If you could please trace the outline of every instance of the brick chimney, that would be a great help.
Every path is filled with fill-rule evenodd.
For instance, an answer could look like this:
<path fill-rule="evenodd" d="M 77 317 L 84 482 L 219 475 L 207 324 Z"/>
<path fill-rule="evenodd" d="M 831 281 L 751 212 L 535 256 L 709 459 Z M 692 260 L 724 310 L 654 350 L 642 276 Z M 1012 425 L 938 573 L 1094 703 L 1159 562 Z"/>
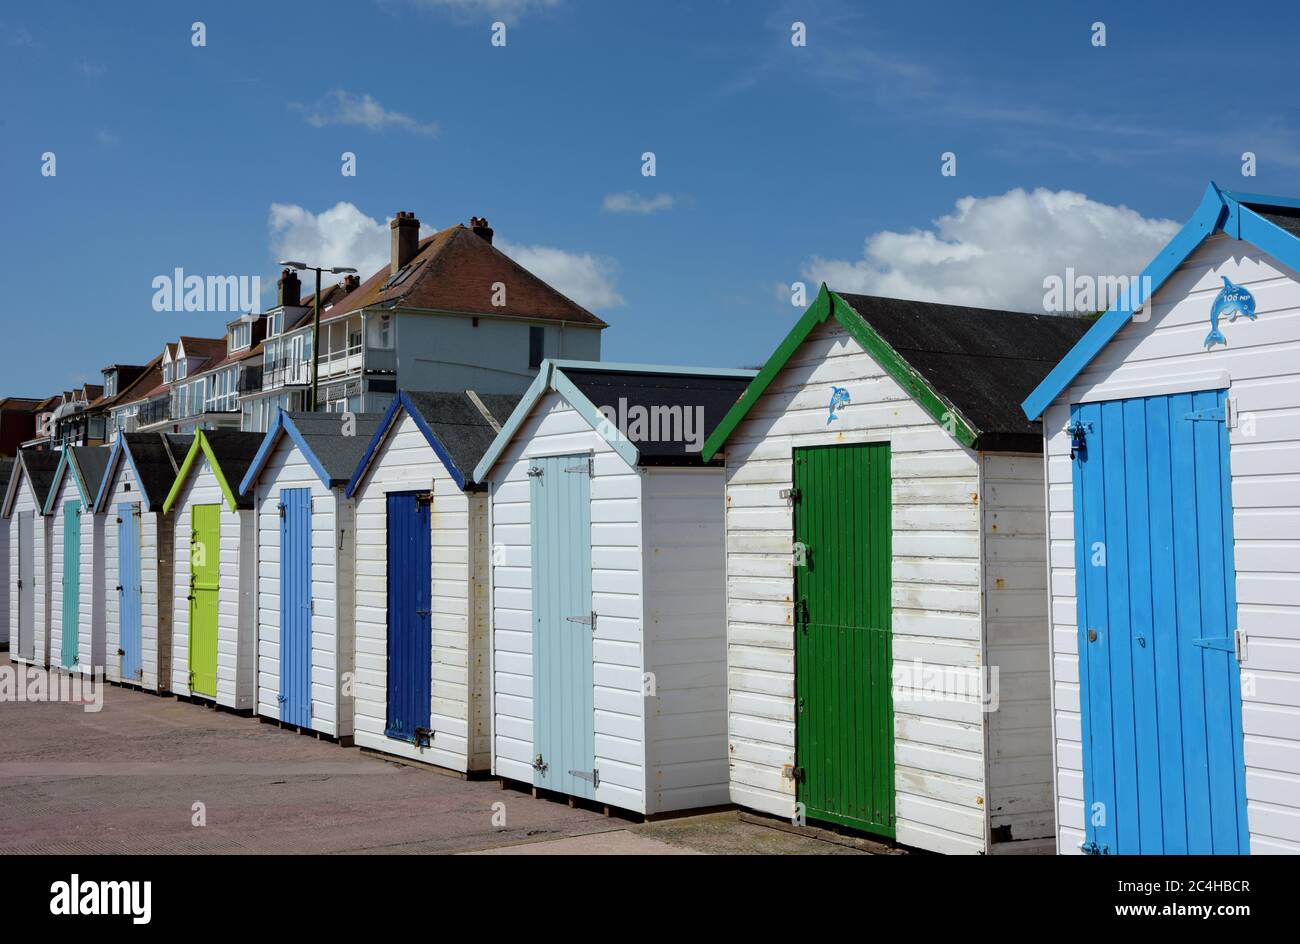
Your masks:
<path fill-rule="evenodd" d="M 390 222 L 391 238 L 391 274 L 395 274 L 413 258 L 417 251 L 419 239 L 419 222 L 412 211 L 398 211 L 395 218 Z"/>
<path fill-rule="evenodd" d="M 277 301 L 280 306 L 300 306 L 301 286 L 300 279 L 294 270 L 284 268 L 277 284 Z"/>
<path fill-rule="evenodd" d="M 358 274 L 346 274 L 342 281 L 342 290 L 344 294 L 348 294 L 354 291 L 360 287 L 360 279 Z"/>
<path fill-rule="evenodd" d="M 486 218 L 472 217 L 470 223 L 473 232 L 488 243 L 492 244 L 493 240 L 494 230 L 490 227 Z"/>

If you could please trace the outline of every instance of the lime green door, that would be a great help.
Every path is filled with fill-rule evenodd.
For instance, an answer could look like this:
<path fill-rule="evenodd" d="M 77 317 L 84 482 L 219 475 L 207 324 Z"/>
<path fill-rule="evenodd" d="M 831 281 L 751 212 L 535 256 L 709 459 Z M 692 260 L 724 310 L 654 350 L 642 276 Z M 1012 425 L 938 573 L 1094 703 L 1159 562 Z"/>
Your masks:
<path fill-rule="evenodd" d="M 216 689 L 219 563 L 220 504 L 193 505 L 192 514 L 190 599 L 190 626 L 189 649 L 190 687 L 193 692 L 215 697 Z"/>
<path fill-rule="evenodd" d="M 794 451 L 796 777 L 798 796 L 807 817 L 894 837 L 894 725 L 891 689 L 892 646 L 891 593 L 891 463 L 888 443 L 800 448 Z"/>

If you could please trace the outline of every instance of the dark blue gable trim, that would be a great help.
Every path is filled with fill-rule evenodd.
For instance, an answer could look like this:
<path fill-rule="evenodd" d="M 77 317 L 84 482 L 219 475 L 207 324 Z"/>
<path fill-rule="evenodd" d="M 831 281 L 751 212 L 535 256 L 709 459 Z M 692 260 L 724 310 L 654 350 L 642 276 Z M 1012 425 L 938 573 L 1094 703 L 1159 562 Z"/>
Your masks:
<path fill-rule="evenodd" d="M 399 411 L 404 410 L 413 420 L 458 487 L 464 491 L 467 487 L 467 480 L 452 460 L 443 445 L 405 392 L 399 390 L 386 411 L 381 422 L 348 484 L 345 493 L 346 497 L 352 498 L 369 468 L 379 448 L 396 422 Z"/>

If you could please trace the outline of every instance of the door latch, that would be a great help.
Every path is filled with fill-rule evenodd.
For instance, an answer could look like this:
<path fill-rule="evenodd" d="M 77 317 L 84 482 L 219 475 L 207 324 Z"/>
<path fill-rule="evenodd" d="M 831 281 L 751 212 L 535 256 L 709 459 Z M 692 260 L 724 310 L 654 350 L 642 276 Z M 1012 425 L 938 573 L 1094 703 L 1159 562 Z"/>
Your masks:
<path fill-rule="evenodd" d="M 527 476 L 531 478 L 538 478 L 543 477 L 544 471 L 541 467 L 534 466 L 527 469 Z"/>
<path fill-rule="evenodd" d="M 532 766 L 534 770 L 540 773 L 545 774 L 548 768 L 548 764 L 544 761 L 542 753 L 537 753 L 535 758 L 531 766 Z"/>
<path fill-rule="evenodd" d="M 434 733 L 432 729 L 423 727 L 417 727 L 414 731 L 414 745 L 418 748 L 431 748 L 432 737 Z"/>
<path fill-rule="evenodd" d="M 1098 636 L 1097 630 L 1094 628 L 1089 628 L 1087 631 L 1087 637 L 1090 642 L 1094 642 L 1097 640 Z"/>

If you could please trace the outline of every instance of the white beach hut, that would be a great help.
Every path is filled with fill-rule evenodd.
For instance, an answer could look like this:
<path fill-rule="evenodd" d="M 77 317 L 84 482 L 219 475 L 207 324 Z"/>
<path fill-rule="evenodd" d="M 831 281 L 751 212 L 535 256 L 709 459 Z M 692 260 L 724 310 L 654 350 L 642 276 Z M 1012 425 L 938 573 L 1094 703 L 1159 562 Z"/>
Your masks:
<path fill-rule="evenodd" d="M 10 647 L 12 615 L 10 611 L 10 588 L 12 584 L 9 579 L 10 529 L 11 518 L 0 515 L 0 650 L 7 651 Z M 8 485 L 14 469 L 15 459 L 3 457 L 0 460 L 0 494 L 7 492 Z"/>
<path fill-rule="evenodd" d="M 1024 401 L 1026 415 L 1043 419 L 1048 487 L 1057 844 L 1059 853 L 1300 854 L 1300 359 L 1300 200 L 1221 191 L 1211 183 L 1191 219 L 1144 271 L 1135 296 L 1107 312 Z"/>
<path fill-rule="evenodd" d="M 95 499 L 102 483 L 110 450 L 102 445 L 64 448 L 43 511 L 51 523 L 50 572 L 50 665 L 89 675 L 106 668 L 104 620 L 104 516 L 95 514 Z"/>
<path fill-rule="evenodd" d="M 488 707 L 486 496 L 473 479 L 473 467 L 493 440 L 501 420 L 518 403 L 519 396 L 399 392 L 382 419 L 348 485 L 347 496 L 355 502 L 356 524 L 354 741 L 357 745 L 465 773 L 485 772 L 491 764 Z"/>
<path fill-rule="evenodd" d="M 50 570 L 50 521 L 42 512 L 61 456 L 57 452 L 20 450 L 5 495 L 3 516 L 10 521 L 9 579 L 13 591 L 10 598 L 12 634 L 10 654 L 14 662 L 48 667 L 50 658 L 49 638 L 50 620 L 49 582 L 46 577 Z"/>
<path fill-rule="evenodd" d="M 161 693 L 170 691 L 175 533 L 172 517 L 163 511 L 164 503 L 193 441 L 191 436 L 156 433 L 122 433 L 114 443 L 94 508 L 104 519 L 105 644 L 108 680 Z"/>
<path fill-rule="evenodd" d="M 789 819 L 831 823 L 894 839 L 905 845 L 948 854 L 1050 851 L 1053 828 L 1041 429 L 1020 413 L 1019 402 L 1087 327 L 1083 320 L 832 293 L 825 286 L 705 446 L 706 458 L 726 447 L 730 797 L 742 806 Z"/>
<path fill-rule="evenodd" d="M 355 523 L 352 501 L 344 493 L 360 459 L 379 426 L 379 414 L 295 413 L 280 411 L 240 484 L 240 492 L 253 500 L 257 523 L 257 714 L 328 735 L 347 745 L 352 742 L 353 716 L 352 692 Z"/>
<path fill-rule="evenodd" d="M 162 508 L 171 515 L 175 532 L 172 624 L 171 693 L 208 701 L 235 711 L 252 713 L 256 695 L 256 522 L 251 498 L 239 495 L 229 483 L 239 484 L 263 441 L 262 434 L 222 429 L 197 432 Z"/>
<path fill-rule="evenodd" d="M 473 475 L 489 484 L 492 555 L 492 772 L 549 791 L 647 815 L 727 803 L 724 487 L 722 467 L 700 460 L 704 437 L 743 392 L 754 372 L 548 360 Z"/>

